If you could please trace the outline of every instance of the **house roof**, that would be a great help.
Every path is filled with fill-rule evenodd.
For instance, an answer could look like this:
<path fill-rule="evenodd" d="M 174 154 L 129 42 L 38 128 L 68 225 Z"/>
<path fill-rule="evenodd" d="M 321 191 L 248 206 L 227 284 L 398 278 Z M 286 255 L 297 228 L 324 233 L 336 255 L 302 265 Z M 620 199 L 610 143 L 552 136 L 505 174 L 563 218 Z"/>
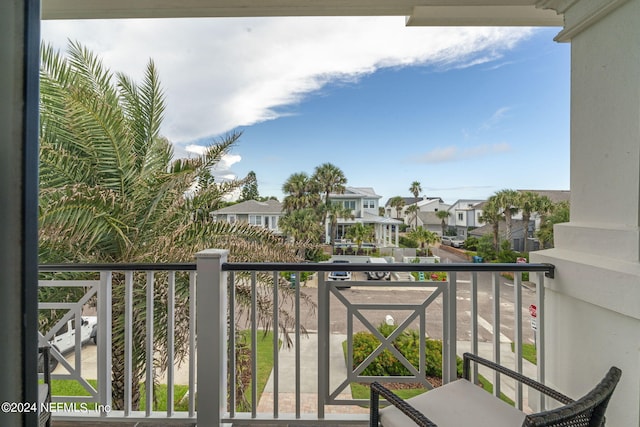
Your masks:
<path fill-rule="evenodd" d="M 282 203 L 276 200 L 272 200 L 263 201 L 250 200 L 239 203 L 211 212 L 216 215 L 235 214 L 282 214 Z"/>
<path fill-rule="evenodd" d="M 401 224 L 404 222 L 399 220 L 387 217 L 383 217 L 366 212 L 364 212 L 360 222 L 366 223 L 387 224 Z"/>
<path fill-rule="evenodd" d="M 418 213 L 418 217 L 423 224 L 428 225 L 441 225 L 442 221 L 441 219 L 437 217 L 437 212 L 431 211 L 427 212 L 420 212 Z"/>
<path fill-rule="evenodd" d="M 424 196 L 422 197 L 418 197 L 418 203 L 426 201 L 439 201 L 440 203 L 444 203 L 443 199 L 439 197 L 428 197 Z M 416 203 L 416 198 L 414 197 L 402 197 L 402 198 L 406 207 Z M 394 197 L 390 198 L 389 198 L 385 204 L 385 207 L 390 207 L 390 203 L 391 201 Z"/>
<path fill-rule="evenodd" d="M 454 203 L 450 206 L 449 210 L 453 209 L 454 210 L 468 210 L 481 209 L 481 205 L 486 202 L 486 200 L 474 199 L 459 199 Z M 466 206 L 461 206 L 463 204 Z"/>
<path fill-rule="evenodd" d="M 329 196 L 330 199 L 343 198 L 355 198 L 353 197 L 362 198 L 373 198 L 380 199 L 382 196 L 376 194 L 374 189 L 371 187 L 352 187 L 346 186 L 344 193 L 331 193 Z"/>
<path fill-rule="evenodd" d="M 553 203 L 556 203 L 564 201 L 570 201 L 570 190 L 516 190 L 522 193 L 527 192 L 531 192 L 539 195 L 548 197 Z"/>

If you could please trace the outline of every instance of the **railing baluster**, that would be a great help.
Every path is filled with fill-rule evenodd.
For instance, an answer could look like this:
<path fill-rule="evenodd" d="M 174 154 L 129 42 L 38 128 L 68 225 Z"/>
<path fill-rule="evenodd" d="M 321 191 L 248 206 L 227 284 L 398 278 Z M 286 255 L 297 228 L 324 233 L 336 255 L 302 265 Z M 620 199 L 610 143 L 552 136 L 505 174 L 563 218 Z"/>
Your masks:
<path fill-rule="evenodd" d="M 518 373 L 522 373 L 523 366 L 522 357 L 522 277 L 522 273 L 517 271 L 514 275 L 514 329 L 514 341 L 515 363 L 515 369 Z M 516 393 L 515 400 L 518 409 L 522 410 L 523 406 L 523 390 L 522 383 L 516 380 Z"/>
<path fill-rule="evenodd" d="M 251 376 L 252 381 L 251 388 L 252 405 L 251 406 L 252 418 L 256 418 L 257 414 L 257 334 L 257 317 L 258 305 L 257 301 L 258 297 L 257 292 L 257 279 L 255 271 L 251 273 L 251 305 L 252 309 L 251 314 L 251 329 L 250 333 L 251 347 L 251 365 L 252 369 Z"/>
<path fill-rule="evenodd" d="M 301 353 L 300 349 L 301 345 L 300 340 L 301 336 L 300 323 L 300 281 L 301 271 L 296 271 L 295 288 L 295 340 L 296 344 L 295 351 L 295 409 L 296 419 L 299 419 L 301 415 L 301 371 L 300 373 L 301 366 L 300 361 Z"/>
<path fill-rule="evenodd" d="M 456 272 L 451 272 L 448 274 L 449 278 L 449 307 L 447 319 L 449 332 L 448 336 L 449 342 L 445 344 L 449 347 L 448 357 L 449 356 L 448 362 L 447 378 L 445 379 L 445 383 L 455 381 L 457 377 L 457 329 L 457 276 Z"/>
<path fill-rule="evenodd" d="M 167 389 L 166 404 L 167 416 L 170 417 L 174 414 L 174 340 L 175 330 L 175 271 L 170 271 L 168 279 L 168 295 L 167 342 L 167 355 L 168 359 L 167 370 Z"/>
<path fill-rule="evenodd" d="M 544 384 L 545 380 L 545 313 L 544 296 L 545 292 L 544 277 L 545 277 L 543 272 L 537 272 L 536 299 L 537 310 L 536 325 L 536 332 L 535 330 L 536 342 L 537 368 L 538 381 Z M 543 394 L 539 392 L 539 398 L 540 410 L 544 412 L 546 405 L 546 401 Z"/>
<path fill-rule="evenodd" d="M 133 340 L 132 336 L 133 324 L 133 295 L 134 271 L 127 271 L 125 274 L 125 285 L 124 283 L 125 298 L 124 317 L 125 315 L 124 330 L 124 373 L 125 377 L 124 388 L 124 408 L 125 416 L 130 416 L 132 409 L 132 346 Z"/>
<path fill-rule="evenodd" d="M 100 402 L 105 405 L 112 405 L 112 400 L 111 372 L 112 364 L 112 352 L 111 354 L 112 343 L 112 271 L 105 271 L 100 273 L 100 285 L 98 301 L 98 390 Z M 107 415 L 104 411 L 101 416 Z"/>
<path fill-rule="evenodd" d="M 278 418 L 279 414 L 279 401 L 278 397 L 279 393 L 279 276 L 279 272 L 275 271 L 273 274 L 274 287 L 273 300 L 273 376 L 273 414 L 274 418 Z"/>
<path fill-rule="evenodd" d="M 495 271 L 492 275 L 493 301 L 493 340 L 494 360 L 498 365 L 500 362 L 500 284 L 500 273 Z M 493 394 L 498 397 L 500 396 L 500 374 L 494 371 L 493 378 Z"/>
<path fill-rule="evenodd" d="M 324 272 L 318 272 L 317 279 L 318 307 L 318 367 L 318 418 L 323 419 L 325 416 L 325 401 L 326 397 L 329 393 L 329 345 L 330 340 L 329 311 L 329 305 L 327 287 L 325 284 L 325 277 Z"/>
<path fill-rule="evenodd" d="M 229 283 L 223 286 L 228 286 L 229 302 L 229 330 L 228 334 L 229 344 L 228 350 L 229 366 L 230 371 L 229 373 L 229 395 L 229 410 L 231 418 L 236 416 L 236 408 L 237 402 L 236 398 L 237 390 L 237 372 L 236 349 L 237 345 L 236 338 L 237 331 L 236 330 L 236 297 L 235 276 L 235 272 L 230 272 L 229 277 Z"/>
<path fill-rule="evenodd" d="M 146 382 L 145 386 L 146 396 L 146 416 L 150 416 L 153 409 L 153 363 L 154 309 L 154 271 L 149 271 L 146 275 L 146 364 Z"/>
<path fill-rule="evenodd" d="M 470 299 L 471 305 L 470 309 L 471 313 L 471 352 L 477 356 L 479 351 L 478 340 L 478 282 L 477 284 L 478 276 L 477 272 L 471 272 L 470 291 Z M 477 364 L 474 364 L 472 380 L 474 384 L 478 384 L 478 373 Z"/>
<path fill-rule="evenodd" d="M 195 416 L 196 374 L 196 298 L 196 276 L 195 272 L 189 272 L 189 357 L 189 385 L 188 412 L 190 418 Z"/>

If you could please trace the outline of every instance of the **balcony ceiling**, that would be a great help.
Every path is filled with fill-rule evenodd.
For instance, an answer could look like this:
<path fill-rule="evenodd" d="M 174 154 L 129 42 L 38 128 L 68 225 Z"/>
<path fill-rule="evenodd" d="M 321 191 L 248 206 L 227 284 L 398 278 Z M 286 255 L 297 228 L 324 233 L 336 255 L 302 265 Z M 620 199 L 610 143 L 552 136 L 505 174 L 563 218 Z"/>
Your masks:
<path fill-rule="evenodd" d="M 539 26 L 561 26 L 563 22 L 562 17 L 552 10 L 544 10 L 536 7 L 537 0 L 42 0 L 42 19 L 110 19 L 135 18 L 236 17 L 315 16 L 407 16 L 407 25 L 454 26 L 512 26 L 516 25 Z"/>

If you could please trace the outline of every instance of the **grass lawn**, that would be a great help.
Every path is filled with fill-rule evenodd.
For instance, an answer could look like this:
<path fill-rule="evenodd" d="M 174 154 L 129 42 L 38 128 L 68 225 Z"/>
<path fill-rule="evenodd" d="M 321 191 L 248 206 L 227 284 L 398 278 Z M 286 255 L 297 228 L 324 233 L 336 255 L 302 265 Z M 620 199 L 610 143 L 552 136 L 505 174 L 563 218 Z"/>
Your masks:
<path fill-rule="evenodd" d="M 257 394 L 259 400 L 273 368 L 273 332 L 271 331 L 267 332 L 265 336 L 262 331 L 258 331 L 257 342 L 257 361 Z M 246 330 L 239 333 L 245 338 L 249 348 L 251 348 L 250 331 Z M 248 395 L 246 396 L 250 405 L 251 403 L 251 384 L 247 390 Z M 279 345 L 281 345 L 281 341 L 279 341 Z"/>
<path fill-rule="evenodd" d="M 269 331 L 266 335 L 259 331 L 257 339 L 257 361 L 258 359 L 257 383 L 258 399 L 262 393 L 272 370 L 273 364 L 273 332 Z M 52 395 L 57 396 L 89 396 L 89 394 L 76 380 L 52 380 Z M 188 411 L 188 401 L 181 405 L 180 402 L 188 391 L 188 385 L 174 385 L 174 407 L 176 411 Z M 153 410 L 162 411 L 166 411 L 167 405 L 167 388 L 166 384 L 159 384 L 155 390 L 155 398 L 158 406 Z M 140 387 L 141 393 L 140 406 L 139 410 L 146 410 L 146 396 L 144 383 L 140 383 Z M 250 331 L 243 331 L 239 333 L 245 337 L 250 348 L 251 348 Z M 90 379 L 86 381 L 97 389 L 97 380 Z M 87 408 L 93 409 L 94 404 L 90 403 Z M 248 400 L 251 403 L 251 395 L 249 391 Z"/>
<path fill-rule="evenodd" d="M 522 355 L 524 359 L 537 366 L 537 351 L 535 346 L 531 344 L 523 343 L 522 346 Z M 512 341 L 511 346 L 512 352 L 515 352 L 515 346 Z"/>

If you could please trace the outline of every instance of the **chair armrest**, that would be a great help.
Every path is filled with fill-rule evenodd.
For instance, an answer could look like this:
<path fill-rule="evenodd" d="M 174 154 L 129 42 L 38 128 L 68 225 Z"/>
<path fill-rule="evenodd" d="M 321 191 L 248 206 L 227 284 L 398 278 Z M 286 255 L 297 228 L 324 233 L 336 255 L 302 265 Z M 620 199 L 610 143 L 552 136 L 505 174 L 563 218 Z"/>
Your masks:
<path fill-rule="evenodd" d="M 508 376 L 564 404 L 568 404 L 574 402 L 574 400 L 563 394 L 543 384 L 493 362 L 470 353 L 463 353 L 463 377 L 470 382 L 470 362 L 473 361 L 490 368 L 500 373 Z"/>
<path fill-rule="evenodd" d="M 376 381 L 371 384 L 370 405 L 370 427 L 378 427 L 379 415 L 379 396 L 381 395 L 390 403 L 399 409 L 404 414 L 416 423 L 419 427 L 437 427 L 437 425 L 431 421 L 424 415 L 402 399 Z"/>

